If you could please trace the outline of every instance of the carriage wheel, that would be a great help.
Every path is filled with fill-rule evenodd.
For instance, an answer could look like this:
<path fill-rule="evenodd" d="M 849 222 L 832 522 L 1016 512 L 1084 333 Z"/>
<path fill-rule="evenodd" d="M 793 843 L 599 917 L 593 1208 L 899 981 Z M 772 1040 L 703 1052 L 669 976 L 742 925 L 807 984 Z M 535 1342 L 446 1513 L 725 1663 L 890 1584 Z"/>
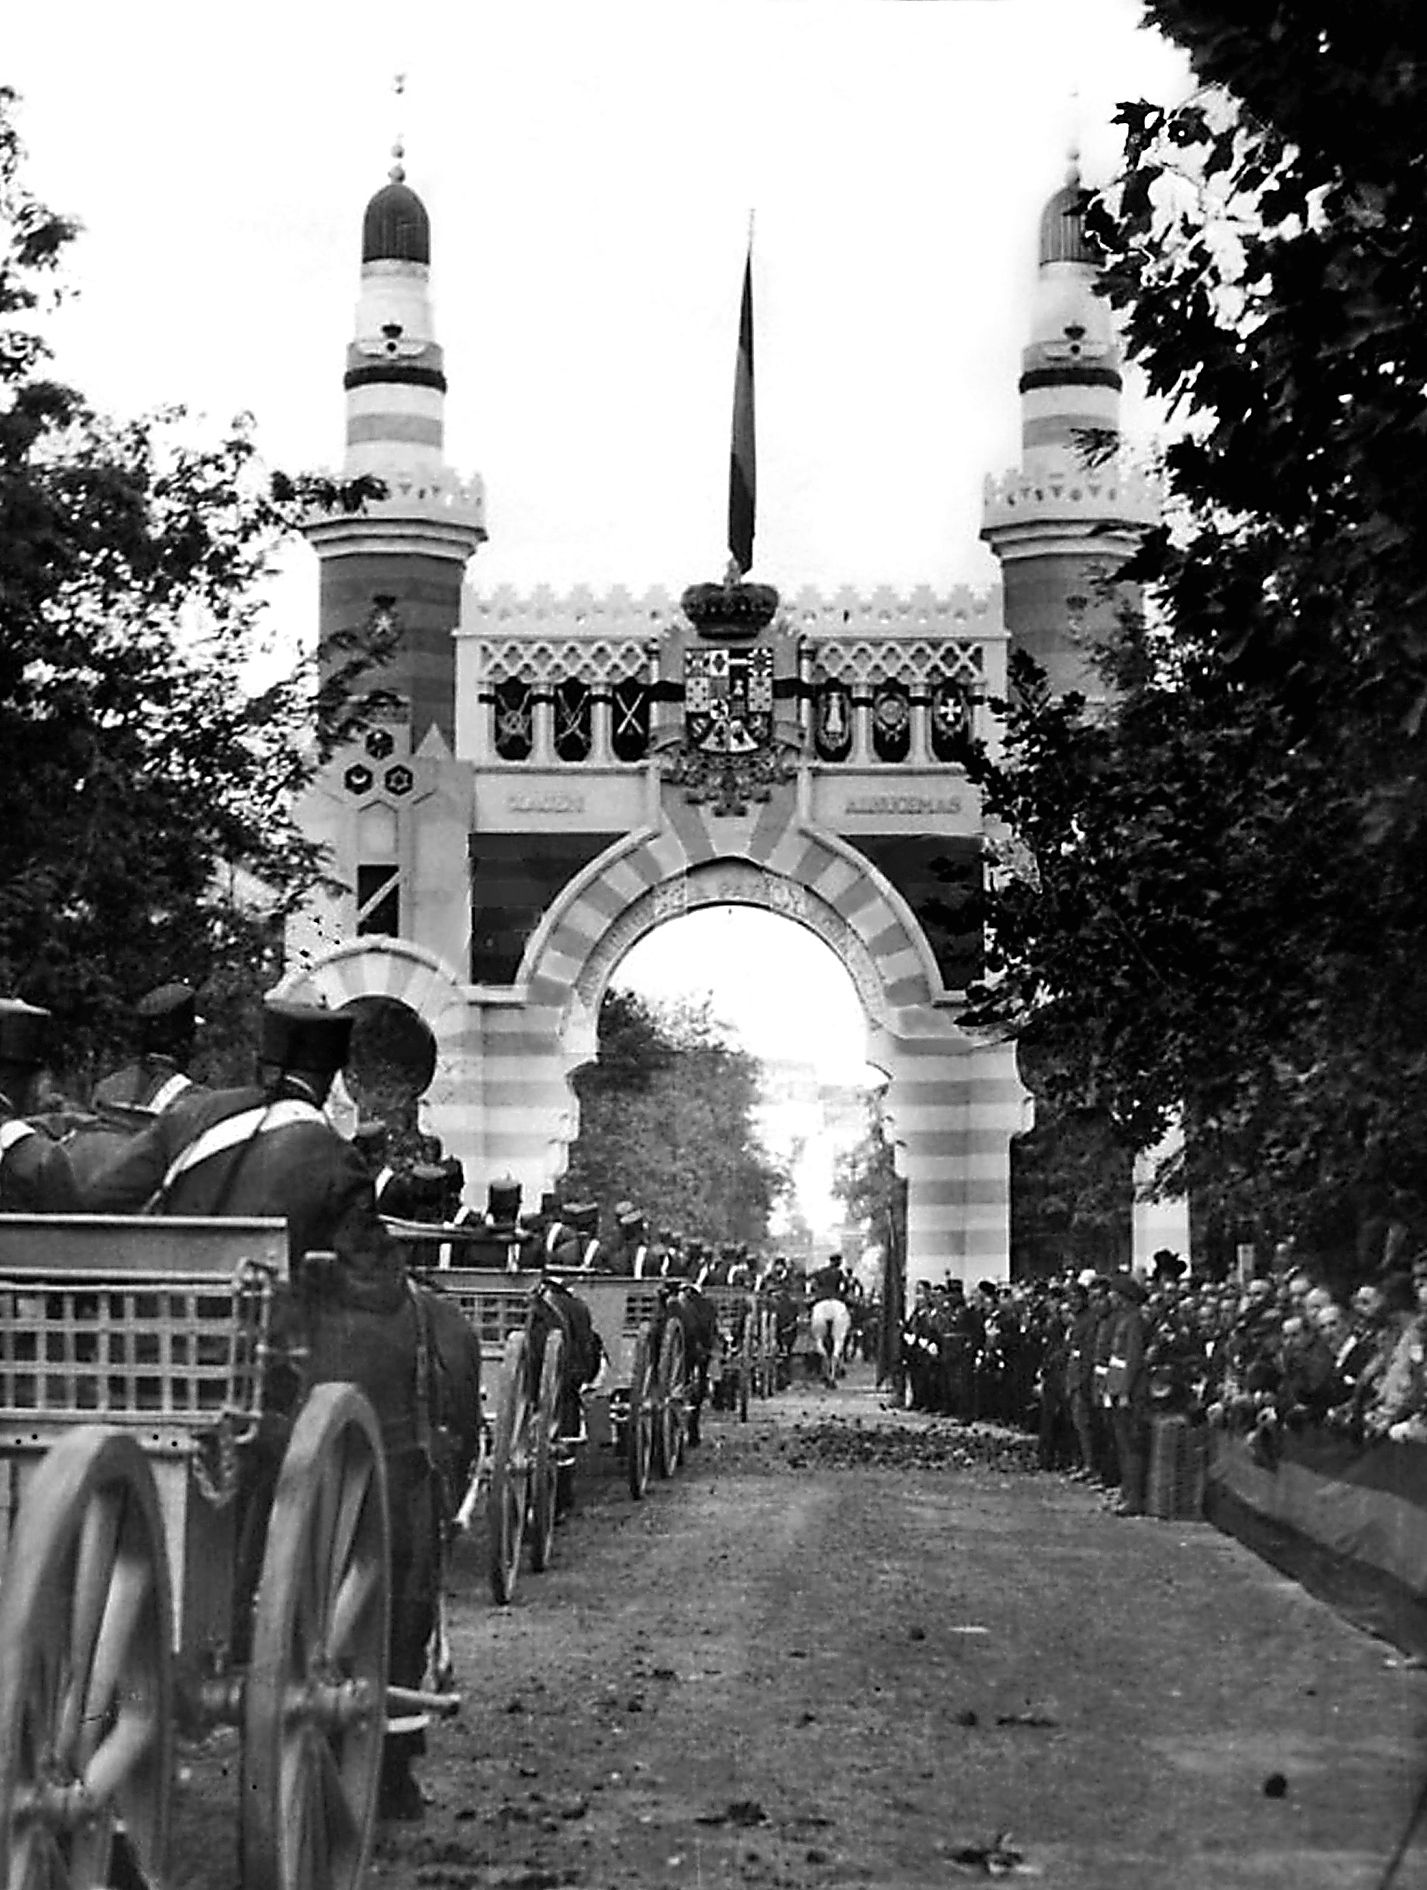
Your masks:
<path fill-rule="evenodd" d="M 534 1437 L 531 1500 L 531 1567 L 534 1572 L 544 1572 L 552 1558 L 556 1523 L 559 1470 L 559 1447 L 564 1344 L 564 1333 L 554 1329 L 546 1335 L 540 1378 L 537 1407 L 533 1419 Z"/>
<path fill-rule="evenodd" d="M 498 1605 L 508 1605 L 515 1595 L 531 1495 L 532 1468 L 531 1407 L 528 1380 L 526 1335 L 516 1331 L 506 1341 L 501 1399 L 495 1427 L 489 1509 L 489 1574 L 492 1593 Z"/>
<path fill-rule="evenodd" d="M 366 1397 L 351 1384 L 323 1383 L 313 1387 L 297 1417 L 280 1467 L 254 1609 L 251 1662 L 244 1692 L 241 1813 L 242 1881 L 246 1890 L 353 1890 L 363 1879 L 372 1838 L 385 1719 L 389 1602 L 389 1529 L 386 1472 L 378 1423 Z"/>
<path fill-rule="evenodd" d="M 658 1414 L 654 1442 L 654 1468 L 661 1477 L 670 1478 L 679 1467 L 684 1453 L 687 1388 L 684 1333 L 678 1320 L 671 1317 L 666 1321 L 660 1348 L 658 1376 Z"/>
<path fill-rule="evenodd" d="M 158 1878 L 166 1867 L 172 1749 L 172 1622 L 166 1552 L 153 1474 L 133 1438 L 84 1425 L 50 1449 L 27 1487 L 0 1586 L 0 1882 L 28 1890 L 96 1890 L 111 1883 L 111 1853 L 123 1846 L 142 1871 Z"/>
<path fill-rule="evenodd" d="M 625 1438 L 626 1467 L 631 1496 L 637 1501 L 645 1495 L 649 1483 L 654 1439 L 654 1389 L 651 1365 L 652 1333 L 647 1325 L 642 1327 L 637 1338 L 632 1366 Z"/>

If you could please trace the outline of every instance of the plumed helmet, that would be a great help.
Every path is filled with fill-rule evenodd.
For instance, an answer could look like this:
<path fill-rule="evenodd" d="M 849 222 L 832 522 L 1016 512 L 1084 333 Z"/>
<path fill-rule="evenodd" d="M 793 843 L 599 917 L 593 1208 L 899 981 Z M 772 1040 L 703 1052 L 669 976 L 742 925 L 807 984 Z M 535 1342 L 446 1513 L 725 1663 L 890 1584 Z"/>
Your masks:
<path fill-rule="evenodd" d="M 160 1049 L 173 1045 L 181 1045 L 191 1040 L 199 1022 L 195 990 L 185 983 L 176 981 L 164 984 L 146 993 L 135 1007 L 142 1047 L 146 1049 Z"/>
<path fill-rule="evenodd" d="M 261 1060 L 285 1070 L 300 1070 L 328 1076 L 336 1075 L 346 1061 L 353 1023 L 350 1013 L 334 1012 L 321 1006 L 282 1000 L 267 1000 L 263 1010 L 260 1050 Z"/>
<path fill-rule="evenodd" d="M 44 1062 L 47 1050 L 51 1013 L 44 1008 L 33 1006 L 17 998 L 0 999 L 0 1061 L 15 1064 L 37 1066 Z"/>

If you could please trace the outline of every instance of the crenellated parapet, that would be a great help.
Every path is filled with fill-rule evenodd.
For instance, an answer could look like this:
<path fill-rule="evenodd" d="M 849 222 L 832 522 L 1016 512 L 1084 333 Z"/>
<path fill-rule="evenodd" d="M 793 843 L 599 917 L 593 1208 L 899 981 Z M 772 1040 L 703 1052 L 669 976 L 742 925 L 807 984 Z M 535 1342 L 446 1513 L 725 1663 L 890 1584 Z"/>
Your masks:
<path fill-rule="evenodd" d="M 942 595 L 925 585 L 904 594 L 883 586 L 865 596 L 848 587 L 828 596 L 808 588 L 784 604 L 784 616 L 799 635 L 820 638 L 834 634 L 859 639 L 898 637 L 999 639 L 1004 635 L 999 588 L 977 590 L 961 585 Z"/>
<path fill-rule="evenodd" d="M 468 541 L 470 551 L 486 539 L 484 482 L 478 474 L 463 477 L 446 468 L 382 465 L 370 469 L 386 488 L 384 496 L 366 501 L 359 512 L 349 513 L 323 511 L 310 513 L 303 521 L 304 534 L 321 554 L 340 553 L 346 540 L 353 550 L 371 550 L 377 545 L 384 527 L 431 526 L 441 536 L 453 533 Z"/>
<path fill-rule="evenodd" d="M 1087 530 L 1096 525 L 1147 530 L 1160 519 L 1163 493 L 1154 475 L 1114 458 L 1101 466 L 1087 467 L 1070 451 L 1055 457 L 1056 463 L 1013 469 L 999 476 L 987 476 L 984 487 L 982 536 L 989 538 L 993 533 L 1011 534 L 1046 523 L 1062 522 Z"/>

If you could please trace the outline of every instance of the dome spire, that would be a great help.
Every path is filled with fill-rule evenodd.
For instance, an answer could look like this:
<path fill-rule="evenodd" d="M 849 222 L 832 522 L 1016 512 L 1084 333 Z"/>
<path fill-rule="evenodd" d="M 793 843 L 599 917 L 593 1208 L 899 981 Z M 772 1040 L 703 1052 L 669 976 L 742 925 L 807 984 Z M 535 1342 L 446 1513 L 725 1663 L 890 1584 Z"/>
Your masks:
<path fill-rule="evenodd" d="M 400 121 L 401 113 L 398 108 L 396 134 L 392 149 L 393 164 L 389 173 L 390 182 L 401 183 L 405 181 L 404 154 L 404 136 Z M 404 98 L 406 79 L 406 74 L 398 72 L 394 79 L 394 93 L 399 103 Z"/>

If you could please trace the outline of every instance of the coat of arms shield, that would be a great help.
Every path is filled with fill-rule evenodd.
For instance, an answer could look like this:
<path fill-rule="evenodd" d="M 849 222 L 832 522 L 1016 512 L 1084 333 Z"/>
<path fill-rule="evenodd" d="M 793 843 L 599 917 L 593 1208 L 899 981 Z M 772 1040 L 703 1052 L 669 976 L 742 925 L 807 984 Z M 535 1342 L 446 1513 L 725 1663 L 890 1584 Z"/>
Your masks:
<path fill-rule="evenodd" d="M 692 747 L 710 754 L 745 754 L 766 746 L 771 739 L 773 722 L 773 649 L 757 647 L 749 649 L 712 648 L 687 650 L 684 667 L 686 735 Z"/>

